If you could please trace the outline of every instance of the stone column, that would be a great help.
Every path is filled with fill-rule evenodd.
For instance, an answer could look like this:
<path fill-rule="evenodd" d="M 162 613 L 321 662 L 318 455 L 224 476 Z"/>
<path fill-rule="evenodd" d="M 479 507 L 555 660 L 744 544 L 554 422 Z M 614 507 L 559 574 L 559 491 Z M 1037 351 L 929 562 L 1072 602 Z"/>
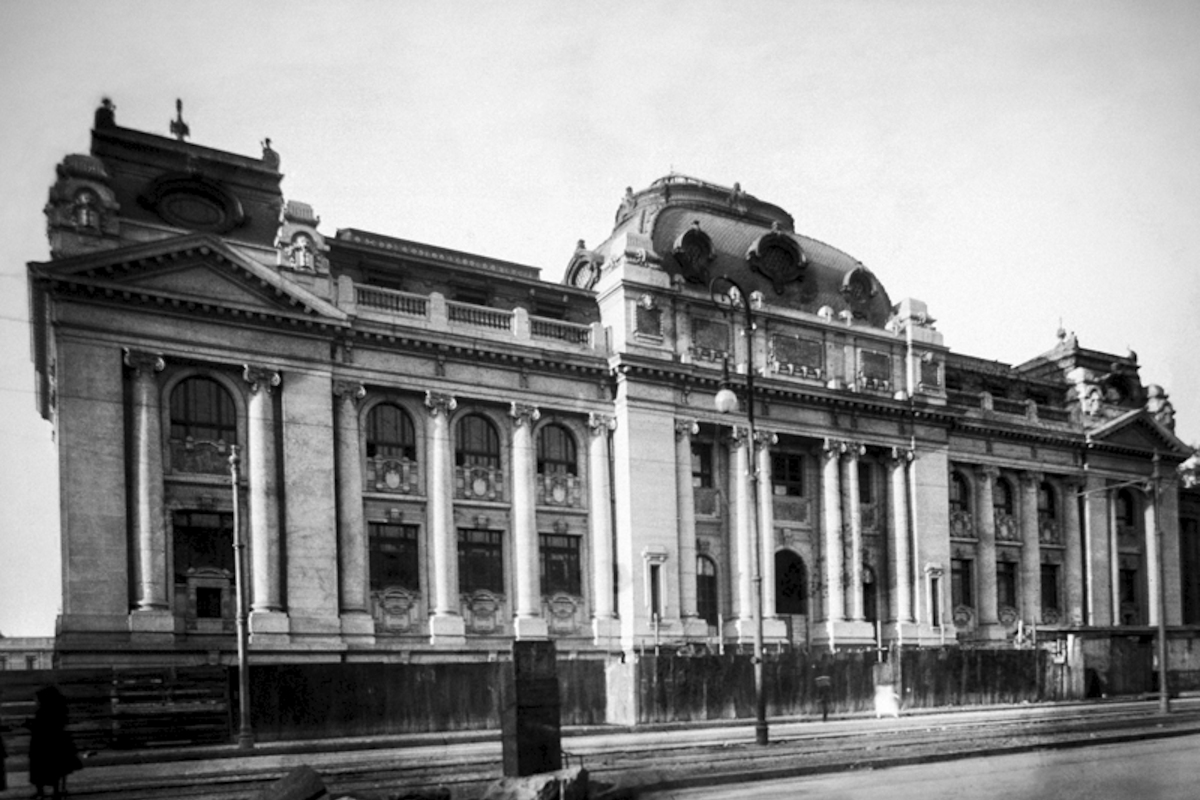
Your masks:
<path fill-rule="evenodd" d="M 850 541 L 850 567 L 848 577 L 848 605 L 850 618 L 854 621 L 864 621 L 863 586 L 863 548 L 858 465 L 860 456 L 864 454 L 865 449 L 860 443 L 848 442 L 843 445 L 845 457 L 842 462 L 843 508 L 846 514 L 846 520 Z"/>
<path fill-rule="evenodd" d="M 362 495 L 364 484 L 358 413 L 359 402 L 366 396 L 365 386 L 358 383 L 339 381 L 334 384 L 335 408 L 338 507 L 337 512 L 339 568 L 339 610 L 344 614 L 360 615 L 369 613 L 369 554 Z"/>
<path fill-rule="evenodd" d="M 546 623 L 541 614 L 541 600 L 539 546 L 536 518 L 536 462 L 532 428 L 540 416 L 540 411 L 534 406 L 513 402 L 509 411 L 513 420 L 512 445 L 512 513 L 514 540 L 515 584 L 516 601 L 514 627 L 518 638 L 544 638 L 548 635 Z"/>
<path fill-rule="evenodd" d="M 427 419 L 427 449 L 429 466 L 427 472 L 428 522 L 433 576 L 433 615 L 430 620 L 431 640 L 435 643 L 451 644 L 465 639 L 465 626 L 460 614 L 459 602 L 457 533 L 454 526 L 453 499 L 453 461 L 448 418 L 457 406 L 456 400 L 452 395 L 426 391 L 425 405 L 430 410 Z"/>
<path fill-rule="evenodd" d="M 1040 537 L 1038 514 L 1038 494 L 1043 475 L 1038 472 L 1027 471 L 1020 474 L 1020 524 L 1022 539 L 1021 566 L 1021 593 L 1022 615 L 1028 624 L 1036 625 L 1041 623 L 1042 602 L 1041 593 L 1041 570 Z"/>
<path fill-rule="evenodd" d="M 280 633 L 287 631 L 261 625 L 256 632 L 254 616 L 282 612 L 281 579 L 282 573 L 275 438 L 275 419 L 273 389 L 281 384 L 280 373 L 271 369 L 246 365 L 243 376 L 249 386 L 248 430 L 247 435 L 252 603 L 251 632 Z"/>
<path fill-rule="evenodd" d="M 752 500 L 748 484 L 748 475 L 750 464 L 748 433 L 745 428 L 734 426 L 731 431 L 730 444 L 732 454 L 730 474 L 731 490 L 735 508 L 734 537 L 737 566 L 735 574 L 736 580 L 737 616 L 740 622 L 748 622 L 752 620 L 754 605 L 753 585 L 754 559 L 752 523 Z M 747 626 L 741 631 L 748 636 L 751 632 Z"/>
<path fill-rule="evenodd" d="M 590 503 L 589 514 L 593 576 L 593 631 L 596 644 L 605 644 L 618 634 L 615 622 L 614 589 L 614 558 L 608 437 L 617 422 L 614 417 L 594 413 L 589 415 L 589 467 Z"/>
<path fill-rule="evenodd" d="M 1061 490 L 1064 526 L 1065 558 L 1065 583 L 1066 623 L 1077 626 L 1083 624 L 1083 563 L 1082 533 L 1078 494 L 1083 488 L 1083 481 L 1076 477 L 1069 477 L 1063 482 Z"/>
<path fill-rule="evenodd" d="M 133 428 L 132 444 L 134 506 L 131 513 L 135 533 L 136 549 L 132 563 L 134 571 L 133 582 L 138 612 L 166 613 L 169 609 L 167 590 L 166 534 L 164 525 L 161 414 L 157 373 L 165 369 L 165 362 L 159 354 L 126 349 L 124 356 L 125 364 L 133 370 Z"/>
<path fill-rule="evenodd" d="M 1146 601 L 1148 614 L 1146 618 L 1150 626 L 1158 626 L 1159 586 L 1161 574 L 1159 544 L 1155 534 L 1158 524 L 1158 516 L 1154 501 L 1153 490 L 1144 496 L 1144 541 L 1146 577 Z"/>
<path fill-rule="evenodd" d="M 907 465 L 912 459 L 912 451 L 893 447 L 890 461 L 891 515 L 893 538 L 891 550 L 891 568 L 890 583 L 894 588 L 892 612 L 897 622 L 914 622 L 913 611 L 910 560 L 910 539 L 908 505 Z"/>
<path fill-rule="evenodd" d="M 1123 623 L 1120 594 L 1120 542 L 1117 512 L 1117 490 L 1110 489 L 1106 492 L 1108 516 L 1108 543 L 1110 587 L 1110 603 L 1112 611 L 1112 624 L 1117 627 Z"/>
<path fill-rule="evenodd" d="M 760 539 L 761 564 L 760 569 L 763 603 L 762 609 L 764 620 L 774 618 L 776 614 L 775 593 L 776 580 L 775 563 L 773 496 L 770 446 L 777 443 L 778 438 L 776 434 L 759 430 L 756 434 L 756 452 L 758 476 L 758 529 L 757 534 Z"/>
<path fill-rule="evenodd" d="M 975 518 L 977 525 L 978 546 L 977 557 L 979 620 L 980 626 L 994 626 L 998 624 L 997 608 L 998 604 L 997 589 L 995 524 L 993 493 L 994 482 L 1000 471 L 991 465 L 976 469 Z"/>
<path fill-rule="evenodd" d="M 824 444 L 822 478 L 824 537 L 823 545 L 824 555 L 824 578 L 826 598 L 826 620 L 832 622 L 845 620 L 844 586 L 843 581 L 842 516 L 839 470 L 841 451 L 838 443 L 827 439 Z"/>
<path fill-rule="evenodd" d="M 680 613 L 686 627 L 697 615 L 696 540 L 694 500 L 694 490 L 692 481 L 691 438 L 700 429 L 695 419 L 675 419 L 675 441 L 676 491 L 680 594 Z"/>

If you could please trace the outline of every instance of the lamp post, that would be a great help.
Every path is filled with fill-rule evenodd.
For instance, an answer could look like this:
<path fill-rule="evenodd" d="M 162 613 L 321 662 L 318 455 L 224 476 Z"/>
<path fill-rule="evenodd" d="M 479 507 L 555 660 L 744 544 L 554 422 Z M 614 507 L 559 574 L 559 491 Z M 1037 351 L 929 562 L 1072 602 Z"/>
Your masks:
<path fill-rule="evenodd" d="M 237 646 L 239 689 L 239 728 L 237 736 L 238 749 L 253 749 L 254 740 L 250 719 L 250 697 L 248 663 L 248 638 L 244 567 L 244 554 L 245 546 L 240 523 L 239 458 L 237 445 L 232 445 L 229 460 L 233 506 L 234 552 Z"/>
<path fill-rule="evenodd" d="M 759 472 L 756 448 L 754 369 L 754 334 L 756 328 L 750 299 L 740 285 L 726 275 L 713 278 L 709 286 L 711 300 L 723 312 L 739 303 L 745 319 L 743 328 L 747 344 L 747 359 L 746 380 L 749 463 L 751 486 L 750 502 L 751 526 L 754 538 L 752 579 L 754 590 L 754 629 L 753 652 L 756 710 L 755 736 L 757 745 L 767 745 L 769 740 L 764 683 L 762 557 L 762 535 L 757 504 L 759 500 Z M 725 379 L 714 400 L 717 410 L 724 414 L 737 410 L 737 396 L 729 386 L 727 361 Z M 718 291 L 719 284 L 725 286 L 724 291 Z"/>
<path fill-rule="evenodd" d="M 1155 546 L 1157 558 L 1157 590 L 1155 600 L 1157 608 L 1157 657 L 1158 663 L 1159 713 L 1170 714 L 1167 660 L 1168 654 L 1165 617 L 1166 610 L 1165 593 L 1165 577 L 1162 530 L 1160 518 L 1160 455 L 1156 449 L 1153 456 L 1153 469 L 1152 492 Z"/>

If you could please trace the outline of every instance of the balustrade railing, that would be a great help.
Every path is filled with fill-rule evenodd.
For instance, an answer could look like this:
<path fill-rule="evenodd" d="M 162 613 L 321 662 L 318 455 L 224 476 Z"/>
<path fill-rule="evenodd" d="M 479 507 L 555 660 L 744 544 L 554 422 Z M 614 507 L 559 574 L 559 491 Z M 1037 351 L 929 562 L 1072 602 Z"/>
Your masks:
<path fill-rule="evenodd" d="M 539 317 L 530 316 L 530 328 L 532 338 L 559 341 L 580 345 L 590 345 L 592 336 L 591 326 Z"/>
<path fill-rule="evenodd" d="M 428 316 L 428 297 L 426 296 L 360 284 L 355 284 L 355 302 L 359 307 L 407 316 L 424 318 Z"/>
<path fill-rule="evenodd" d="M 499 330 L 512 331 L 513 312 L 471 304 L 449 301 L 447 305 L 449 323 Z"/>

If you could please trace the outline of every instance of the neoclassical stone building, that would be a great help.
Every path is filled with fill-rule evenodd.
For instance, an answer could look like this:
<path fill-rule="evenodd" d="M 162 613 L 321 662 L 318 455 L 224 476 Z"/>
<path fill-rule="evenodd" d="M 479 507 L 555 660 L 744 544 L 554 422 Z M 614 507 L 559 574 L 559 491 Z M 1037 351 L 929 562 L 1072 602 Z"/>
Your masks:
<path fill-rule="evenodd" d="M 515 638 L 554 638 L 560 652 L 601 659 L 652 646 L 735 647 L 751 641 L 758 575 L 767 643 L 830 647 L 1001 642 L 1038 630 L 1142 630 L 1157 623 L 1160 581 L 1168 625 L 1200 622 L 1200 503 L 1179 485 L 1178 466 L 1188 458 L 1163 389 L 1141 384 L 1136 356 L 1091 352 L 1065 332 L 1048 352 L 1015 366 L 950 350 L 922 301 L 892 298 L 874 273 L 847 253 L 797 232 L 790 214 L 742 191 L 672 174 L 624 197 L 610 231 L 598 220 L 599 246 L 577 245 L 562 283 L 543 282 L 536 268 L 356 229 L 323 231 L 311 206 L 283 197 L 279 154 L 235 155 L 174 139 L 119 127 L 107 101 L 96 113 L 90 154 L 64 157 L 46 207 L 51 259 L 28 267 L 40 412 L 54 423 L 60 456 L 64 598 L 56 643 L 61 664 L 221 662 L 233 657 L 235 612 L 234 523 L 244 532 L 251 649 L 258 660 L 441 660 L 491 657 Z M 709 285 L 723 275 L 741 287 L 757 324 L 748 339 L 741 305 L 717 305 Z M 740 411 L 718 413 L 713 396 L 727 383 L 743 394 Z M 746 376 L 754 371 L 755 436 L 748 433 Z"/>

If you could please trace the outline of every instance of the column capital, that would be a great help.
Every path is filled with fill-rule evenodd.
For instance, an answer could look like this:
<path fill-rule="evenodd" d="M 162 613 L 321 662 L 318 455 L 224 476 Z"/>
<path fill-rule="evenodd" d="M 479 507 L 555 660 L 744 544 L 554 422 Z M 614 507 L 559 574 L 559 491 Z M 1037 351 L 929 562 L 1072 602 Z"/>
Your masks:
<path fill-rule="evenodd" d="M 849 460 L 856 461 L 866 453 L 866 447 L 862 443 L 850 440 L 844 440 L 839 443 L 839 448 L 842 454 L 846 455 Z"/>
<path fill-rule="evenodd" d="M 510 407 L 510 416 L 514 419 L 516 427 L 520 427 L 526 425 L 532 428 L 533 423 L 540 419 L 540 410 L 534 405 L 520 403 L 513 401 Z"/>
<path fill-rule="evenodd" d="M 778 444 L 778 436 L 774 431 L 755 430 L 755 442 L 756 448 L 764 449 L 768 447 Z"/>
<path fill-rule="evenodd" d="M 748 427 L 733 425 L 730 429 L 728 436 L 729 443 L 736 448 L 740 448 L 747 443 L 749 437 Z"/>
<path fill-rule="evenodd" d="M 699 424 L 696 419 L 678 418 L 675 421 L 675 435 L 677 439 L 684 439 L 699 433 Z"/>
<path fill-rule="evenodd" d="M 605 432 L 615 430 L 617 426 L 617 421 L 614 416 L 593 412 L 589 414 L 587 423 L 590 433 L 594 436 L 598 436 Z"/>
<path fill-rule="evenodd" d="M 426 390 L 425 404 L 429 411 L 430 415 L 436 417 L 440 413 L 448 417 L 457 407 L 457 400 L 452 394 L 435 392 L 431 390 Z"/>
<path fill-rule="evenodd" d="M 1031 485 L 1035 487 L 1041 483 L 1045 477 L 1044 473 L 1034 470 L 1024 470 L 1019 473 L 1019 479 L 1023 487 Z"/>
<path fill-rule="evenodd" d="M 165 362 L 161 354 L 128 348 L 124 348 L 124 363 L 135 370 L 139 374 L 151 374 L 162 371 L 165 367 Z"/>
<path fill-rule="evenodd" d="M 982 480 L 986 479 L 994 482 L 1000 476 L 1000 469 L 992 465 L 980 465 L 975 467 L 975 471 L 976 477 Z"/>
<path fill-rule="evenodd" d="M 840 459 L 841 452 L 840 441 L 829 438 L 823 440 L 822 449 L 822 453 L 825 459 L 836 462 Z"/>
<path fill-rule="evenodd" d="M 916 456 L 912 449 L 899 447 L 892 447 L 890 454 L 890 459 L 893 464 L 897 466 L 912 462 Z"/>
<path fill-rule="evenodd" d="M 1062 485 L 1066 491 L 1076 493 L 1081 492 L 1086 485 L 1086 477 L 1082 475 L 1072 474 L 1060 476 Z"/>
<path fill-rule="evenodd" d="M 243 378 L 250 386 L 251 394 L 258 393 L 261 389 L 266 394 L 270 394 L 273 387 L 279 386 L 281 382 L 281 376 L 279 372 L 267 367 L 244 364 Z"/>
<path fill-rule="evenodd" d="M 363 384 L 351 381 L 339 381 L 333 383 L 332 391 L 334 395 L 342 399 L 356 403 L 366 397 L 366 390 Z"/>

